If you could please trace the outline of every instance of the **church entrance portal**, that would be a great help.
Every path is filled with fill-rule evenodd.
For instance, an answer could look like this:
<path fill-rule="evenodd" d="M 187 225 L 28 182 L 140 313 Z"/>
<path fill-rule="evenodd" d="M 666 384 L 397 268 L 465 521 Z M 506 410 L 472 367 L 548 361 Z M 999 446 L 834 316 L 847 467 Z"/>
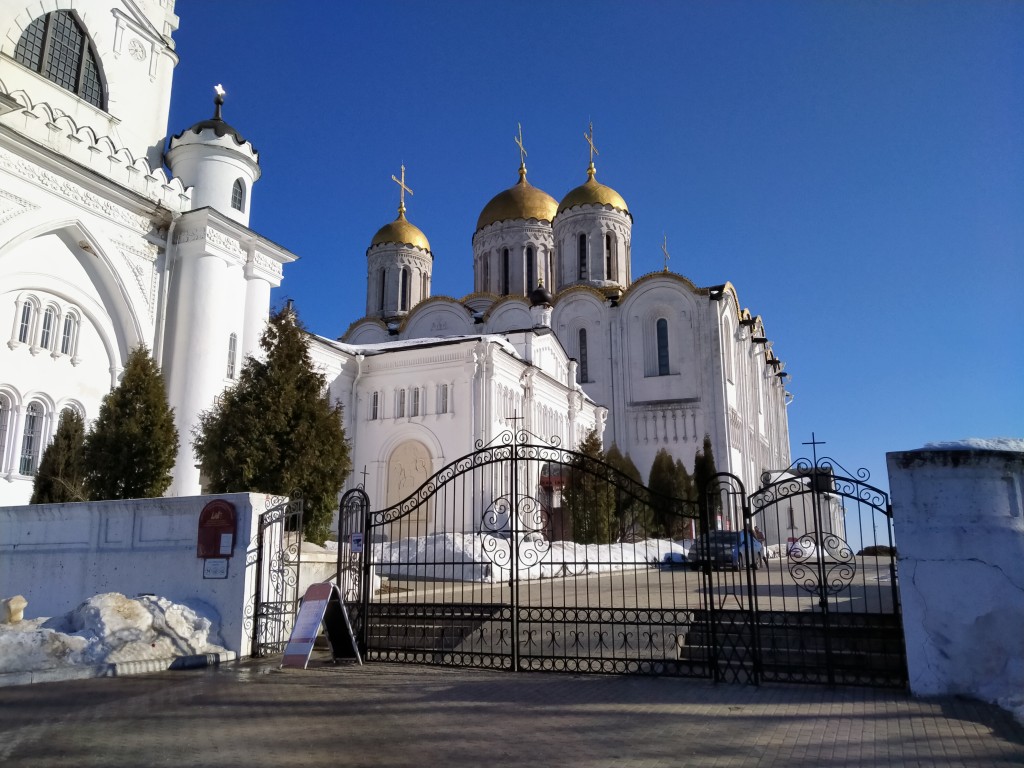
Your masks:
<path fill-rule="evenodd" d="M 763 487 L 748 497 L 738 477 L 719 473 L 695 500 L 662 497 L 607 463 L 521 432 L 505 434 L 430 476 L 409 495 L 375 512 L 361 488 L 342 499 L 342 525 L 364 533 L 361 553 L 341 545 L 338 565 L 366 660 L 505 669 L 667 675 L 753 683 L 776 681 L 905 686 L 906 678 L 889 505 L 885 493 L 850 478 L 831 460 L 801 462 L 765 480 Z M 433 509 L 431 531 L 423 534 L 422 508 Z"/>

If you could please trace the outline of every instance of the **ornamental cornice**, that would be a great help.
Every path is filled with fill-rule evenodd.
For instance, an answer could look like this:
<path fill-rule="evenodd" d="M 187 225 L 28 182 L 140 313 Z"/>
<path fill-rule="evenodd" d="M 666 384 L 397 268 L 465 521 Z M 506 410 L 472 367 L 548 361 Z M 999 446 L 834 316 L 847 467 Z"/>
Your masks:
<path fill-rule="evenodd" d="M 215 247 L 219 250 L 233 257 L 237 261 L 244 263 L 246 259 L 246 253 L 237 239 L 208 226 L 196 226 L 177 229 L 174 234 L 173 241 L 175 245 L 181 245 L 193 242 L 201 242 L 207 245 Z M 209 249 L 204 247 L 204 251 Z"/>
<path fill-rule="evenodd" d="M 266 272 L 275 277 L 281 278 L 283 274 L 283 265 L 279 262 L 262 253 L 254 252 L 251 258 L 251 263 L 256 267 Z"/>
<path fill-rule="evenodd" d="M 61 197 L 70 202 L 95 212 L 117 223 L 131 228 L 140 233 L 148 232 L 153 226 L 152 219 L 132 213 L 121 206 L 90 192 L 79 185 L 44 169 L 4 149 L 0 149 L 0 169 L 11 173 Z"/>
<path fill-rule="evenodd" d="M 0 191 L 0 225 L 2 225 L 19 215 L 26 212 L 39 209 L 41 207 L 28 200 L 8 192 Z"/>

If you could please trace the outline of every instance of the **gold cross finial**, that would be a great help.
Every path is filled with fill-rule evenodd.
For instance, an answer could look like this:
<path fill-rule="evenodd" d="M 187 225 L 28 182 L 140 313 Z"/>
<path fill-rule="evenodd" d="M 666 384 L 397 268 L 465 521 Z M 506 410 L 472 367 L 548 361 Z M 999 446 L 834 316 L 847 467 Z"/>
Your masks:
<path fill-rule="evenodd" d="M 515 142 L 519 148 L 521 157 L 521 168 L 525 170 L 525 160 L 527 153 L 523 144 L 521 123 L 517 123 L 519 132 L 517 137 L 514 138 Z"/>
<path fill-rule="evenodd" d="M 669 253 L 667 249 L 667 234 L 665 234 L 662 246 L 662 250 L 664 254 L 664 271 L 668 273 L 668 262 L 670 258 Z"/>
<path fill-rule="evenodd" d="M 415 194 L 405 183 L 405 169 L 404 164 L 401 167 L 401 177 L 400 179 L 394 175 L 391 176 L 392 180 L 398 184 L 400 188 L 400 201 L 399 214 L 404 216 L 405 209 L 404 200 L 404 196 L 407 191 L 411 195 Z"/>
<path fill-rule="evenodd" d="M 594 155 L 599 153 L 593 142 L 593 125 L 590 121 L 589 128 L 589 132 L 585 132 L 584 136 L 590 148 L 590 164 L 593 168 Z"/>

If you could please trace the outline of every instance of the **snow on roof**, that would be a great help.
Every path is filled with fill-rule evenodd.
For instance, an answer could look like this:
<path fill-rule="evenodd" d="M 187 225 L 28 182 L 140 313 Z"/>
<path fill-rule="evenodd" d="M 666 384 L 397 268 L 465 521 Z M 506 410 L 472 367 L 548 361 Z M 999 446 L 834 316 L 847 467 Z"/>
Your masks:
<path fill-rule="evenodd" d="M 460 335 L 444 337 L 431 337 L 391 341 L 371 344 L 350 344 L 313 335 L 317 340 L 334 348 L 352 355 L 360 354 L 367 355 L 375 355 L 399 350 L 447 344 L 453 344 L 474 341 L 486 341 L 498 344 L 507 352 L 517 358 L 521 358 L 514 346 L 504 336 L 495 334 L 478 334 L 474 335 Z"/>
<path fill-rule="evenodd" d="M 930 450 L 987 450 L 1020 452 L 1024 453 L 1024 438 L 968 438 L 958 441 L 952 441 L 930 442 L 925 444 L 924 448 Z"/>

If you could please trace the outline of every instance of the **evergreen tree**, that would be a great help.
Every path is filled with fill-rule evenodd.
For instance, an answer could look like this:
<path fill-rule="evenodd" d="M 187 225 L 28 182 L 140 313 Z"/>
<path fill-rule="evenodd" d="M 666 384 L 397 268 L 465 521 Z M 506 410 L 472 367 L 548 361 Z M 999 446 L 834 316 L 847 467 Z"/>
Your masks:
<path fill-rule="evenodd" d="M 652 494 L 653 518 L 661 535 L 671 535 L 673 524 L 673 518 L 677 516 L 675 500 L 679 498 L 679 485 L 676 465 L 666 448 L 661 448 L 656 454 L 649 473 L 648 486 Z"/>
<path fill-rule="evenodd" d="M 223 394 L 219 405 L 201 415 L 192 442 L 211 493 L 251 491 L 278 494 L 301 492 L 304 502 L 304 532 L 306 540 L 321 544 L 327 537 L 338 494 L 350 469 L 349 448 L 342 424 L 342 405 L 329 402 L 325 377 L 314 370 L 309 353 L 307 335 L 292 310 L 287 307 L 272 316 L 259 343 L 266 359 L 246 358 L 236 386 Z"/>
<path fill-rule="evenodd" d="M 568 509 L 573 528 L 573 540 L 578 543 L 589 544 L 611 543 L 616 532 L 615 499 L 614 488 L 610 485 L 603 452 L 595 430 L 591 430 L 577 450 L 580 455 L 575 457 L 569 467 L 569 476 L 562 493 L 563 508 Z"/>
<path fill-rule="evenodd" d="M 716 528 L 716 520 L 722 509 L 721 495 L 713 487 L 709 487 L 712 479 L 717 472 L 710 436 L 706 434 L 704 438 L 702 449 L 696 453 L 692 480 L 698 497 L 698 501 L 701 514 L 700 529 L 703 534 L 709 528 Z"/>
<path fill-rule="evenodd" d="M 647 501 L 626 490 L 619 489 L 616 493 L 617 502 L 615 511 L 617 520 L 617 536 L 618 540 L 642 539 L 654 534 L 652 507 Z M 641 487 L 643 483 L 639 470 L 628 454 L 623 455 L 614 443 L 606 452 L 605 461 L 622 475 L 634 481 Z M 623 483 L 627 488 L 629 483 Z"/>
<path fill-rule="evenodd" d="M 120 384 L 104 398 L 92 431 L 86 438 L 84 447 L 85 485 L 91 500 L 159 497 L 170 485 L 178 447 L 178 434 L 174 424 L 173 411 L 168 404 L 163 376 L 145 345 L 139 345 L 129 355 Z"/>
<path fill-rule="evenodd" d="M 87 497 L 84 484 L 85 466 L 83 457 L 85 437 L 84 420 L 75 410 L 68 408 L 61 412 L 53 441 L 46 449 L 34 478 L 33 491 L 30 504 L 38 504 L 86 501 Z"/>

